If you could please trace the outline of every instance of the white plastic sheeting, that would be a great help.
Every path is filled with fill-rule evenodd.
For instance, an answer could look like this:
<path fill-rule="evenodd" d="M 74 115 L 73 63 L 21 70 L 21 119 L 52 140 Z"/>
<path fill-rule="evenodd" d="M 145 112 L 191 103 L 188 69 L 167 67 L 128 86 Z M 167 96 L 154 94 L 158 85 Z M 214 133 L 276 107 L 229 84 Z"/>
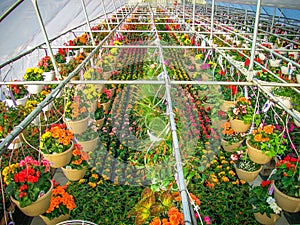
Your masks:
<path fill-rule="evenodd" d="M 32 1 L 28 0 L 25 0 L 6 17 L 0 24 L 0 65 L 11 58 L 16 56 L 25 51 L 41 44 L 45 42 Z M 37 0 L 39 7 L 49 38 L 51 39 L 65 32 L 86 22 L 81 0 L 53 0 L 49 1 L 43 0 Z M 96 18 L 104 14 L 103 6 L 101 0 L 84 0 L 89 18 L 91 20 Z M 2 14 L 12 5 L 17 1 L 15 0 L 0 0 L 0 10 Z M 103 0 L 107 14 L 114 11 L 114 6 L 112 1 Z M 117 8 L 121 5 L 121 1 L 115 0 L 115 4 Z"/>

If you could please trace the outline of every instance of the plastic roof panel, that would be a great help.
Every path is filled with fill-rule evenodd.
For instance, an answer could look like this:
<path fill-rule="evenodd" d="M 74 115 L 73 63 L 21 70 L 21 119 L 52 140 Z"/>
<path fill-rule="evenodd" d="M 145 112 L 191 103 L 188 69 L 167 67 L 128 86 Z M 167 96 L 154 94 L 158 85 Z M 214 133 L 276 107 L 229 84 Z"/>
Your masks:
<path fill-rule="evenodd" d="M 45 40 L 42 34 L 36 13 L 33 6 L 32 1 L 24 1 L 7 16 L 0 24 L 0 53 L 1 51 L 0 60 L 0 64 L 13 57 L 14 57 L 27 50 L 43 43 Z M 48 36 L 51 39 L 75 27 L 85 23 L 86 21 L 82 6 L 81 0 L 50 0 L 52 1 L 37 0 L 39 7 Z M 89 0 L 84 0 L 90 21 L 104 14 L 103 6 L 102 6 L 101 1 Z M 0 10 L 2 14 L 17 1 L 14 0 L 0 0 Z M 105 7 L 107 13 L 112 12 L 114 9 L 112 1 L 108 1 L 104 0 Z M 116 7 L 119 7 L 119 1 L 115 1 Z"/>
<path fill-rule="evenodd" d="M 300 0 L 262 0 L 262 5 L 264 6 L 268 6 L 280 8 L 298 9 L 300 9 Z M 244 4 L 255 5 L 257 4 L 257 0 L 224 0 L 220 1 L 216 0 L 216 2 L 228 2 L 238 4 Z"/>

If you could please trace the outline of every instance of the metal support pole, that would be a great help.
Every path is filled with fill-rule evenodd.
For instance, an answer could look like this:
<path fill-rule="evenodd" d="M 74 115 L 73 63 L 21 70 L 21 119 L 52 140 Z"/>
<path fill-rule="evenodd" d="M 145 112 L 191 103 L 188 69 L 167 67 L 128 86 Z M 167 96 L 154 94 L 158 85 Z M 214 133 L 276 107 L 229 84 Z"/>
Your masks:
<path fill-rule="evenodd" d="M 245 16 L 244 25 L 246 26 L 247 25 L 247 24 L 248 10 L 246 8 L 245 12 Z M 245 26 L 245 30 L 246 28 Z"/>
<path fill-rule="evenodd" d="M 178 186 L 181 197 L 182 204 L 184 216 L 184 221 L 186 225 L 193 225 L 192 220 L 191 216 L 192 216 L 190 209 L 189 198 L 184 178 L 183 170 L 182 165 L 182 161 L 180 153 L 178 138 L 177 133 L 176 124 L 173 111 L 171 95 L 171 88 L 170 79 L 165 65 L 164 62 L 162 46 L 161 46 L 157 30 L 154 21 L 154 16 L 151 8 L 149 3 L 149 8 L 151 15 L 151 17 L 152 25 L 156 34 L 157 44 L 157 46 L 159 50 L 160 58 L 162 67 L 164 71 L 164 76 L 166 92 L 166 97 L 168 105 L 169 113 L 170 125 L 172 136 L 173 145 L 173 149 L 176 161 L 176 166 L 178 177 Z"/>
<path fill-rule="evenodd" d="M 196 4 L 196 0 L 193 0 L 193 21 L 192 30 L 195 31 L 195 10 Z"/>
<path fill-rule="evenodd" d="M 275 6 L 274 8 L 274 12 L 273 13 L 271 25 L 270 32 L 273 33 L 272 31 L 274 26 L 275 17 L 277 12 L 277 8 Z"/>
<path fill-rule="evenodd" d="M 56 77 L 60 79 L 61 77 L 58 70 L 51 46 L 49 40 L 44 24 L 38 7 L 37 0 L 32 0 L 33 5 L 35 9 L 39 22 L 43 35 L 45 39 L 45 42 L 49 52 L 49 55 L 51 59 L 55 72 Z"/>
<path fill-rule="evenodd" d="M 107 14 L 106 9 L 104 3 L 104 1 L 102 0 L 100 0 L 102 5 L 103 10 L 105 15 L 105 19 L 108 27 L 108 30 L 111 30 L 110 26 L 108 22 Z"/>
<path fill-rule="evenodd" d="M 183 4 L 182 8 L 183 12 L 183 22 L 185 22 L 185 0 L 183 0 Z"/>
<path fill-rule="evenodd" d="M 0 22 L 5 18 L 17 7 L 25 0 L 19 0 L 16 2 L 3 13 L 0 18 Z"/>
<path fill-rule="evenodd" d="M 115 2 L 115 0 L 112 0 L 113 4 L 116 17 L 117 21 L 117 23 L 119 23 L 119 19 L 117 15 L 117 10 Z"/>
<path fill-rule="evenodd" d="M 213 34 L 214 24 L 214 12 L 215 4 L 215 0 L 212 0 L 212 4 L 211 15 L 211 21 L 210 36 L 210 40 L 214 39 L 213 38 Z"/>
<path fill-rule="evenodd" d="M 252 81 L 253 77 L 253 74 L 252 74 L 254 62 L 256 46 L 257 37 L 259 21 L 260 13 L 261 4 L 261 0 L 257 0 L 256 14 L 254 27 L 253 40 L 251 51 L 250 62 L 248 72 L 249 70 L 249 73 L 247 79 L 248 81 Z"/>
<path fill-rule="evenodd" d="M 85 15 L 86 21 L 88 28 L 89 32 L 92 42 L 93 46 L 95 46 L 95 44 L 93 36 L 91 29 L 91 28 L 88 16 L 86 9 L 86 4 L 85 6 L 84 0 L 81 0 L 83 10 Z"/>

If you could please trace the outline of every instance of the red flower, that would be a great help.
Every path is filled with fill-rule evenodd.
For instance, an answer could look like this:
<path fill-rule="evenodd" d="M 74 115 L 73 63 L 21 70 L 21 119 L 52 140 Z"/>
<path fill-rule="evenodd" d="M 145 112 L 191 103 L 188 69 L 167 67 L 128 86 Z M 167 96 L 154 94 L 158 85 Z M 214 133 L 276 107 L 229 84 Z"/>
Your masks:
<path fill-rule="evenodd" d="M 244 64 L 245 66 L 249 66 L 250 64 L 250 59 L 247 58 Z"/>
<path fill-rule="evenodd" d="M 26 196 L 28 194 L 25 192 L 20 192 L 19 197 L 21 198 Z"/>
<path fill-rule="evenodd" d="M 236 95 L 238 89 L 237 86 L 233 85 L 230 85 L 229 88 L 231 89 L 231 93 L 232 95 Z"/>
<path fill-rule="evenodd" d="M 271 182 L 270 180 L 265 180 L 267 181 L 262 181 L 261 185 L 264 189 L 264 187 L 269 185 Z"/>

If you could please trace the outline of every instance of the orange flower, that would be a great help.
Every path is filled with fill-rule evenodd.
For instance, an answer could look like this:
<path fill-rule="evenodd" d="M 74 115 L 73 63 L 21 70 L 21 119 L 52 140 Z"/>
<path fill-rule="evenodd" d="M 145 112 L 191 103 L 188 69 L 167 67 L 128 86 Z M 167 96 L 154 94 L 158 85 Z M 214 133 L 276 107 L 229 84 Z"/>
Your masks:
<path fill-rule="evenodd" d="M 254 141 L 257 142 L 261 142 L 262 138 L 262 134 L 256 134 L 254 137 Z"/>
<path fill-rule="evenodd" d="M 161 225 L 161 220 L 159 218 L 155 217 L 150 224 L 151 225 Z"/>
<path fill-rule="evenodd" d="M 275 127 L 274 125 L 268 125 L 264 127 L 263 130 L 264 132 L 268 134 L 272 134 Z"/>

